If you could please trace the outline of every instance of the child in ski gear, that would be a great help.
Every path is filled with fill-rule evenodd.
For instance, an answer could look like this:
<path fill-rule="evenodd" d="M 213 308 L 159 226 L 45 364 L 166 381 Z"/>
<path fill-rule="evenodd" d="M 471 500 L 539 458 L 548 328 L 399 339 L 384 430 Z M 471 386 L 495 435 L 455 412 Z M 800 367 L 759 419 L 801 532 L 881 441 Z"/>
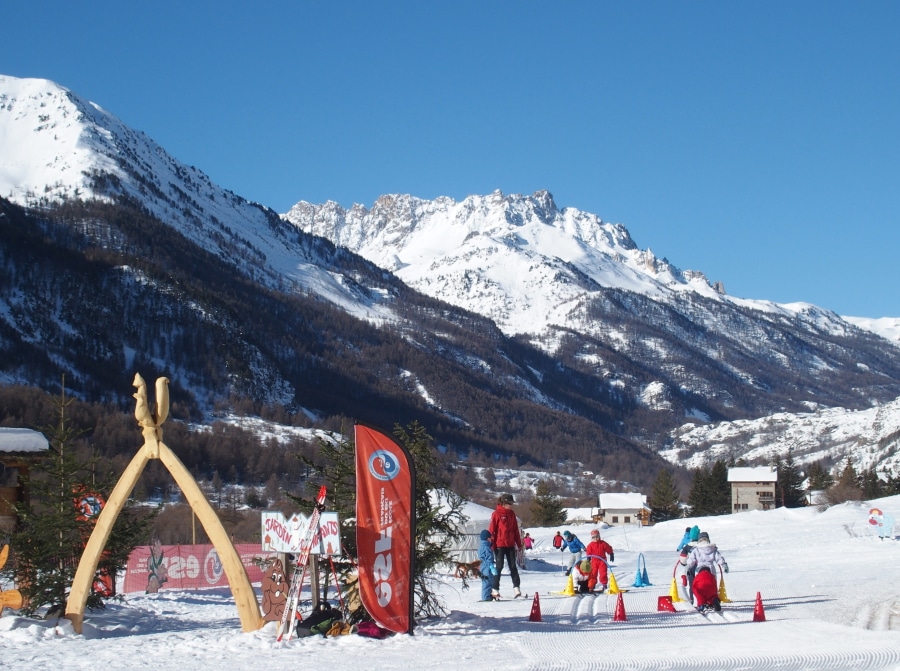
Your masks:
<path fill-rule="evenodd" d="M 480 568 L 482 584 L 481 597 L 481 601 L 489 601 L 493 599 L 492 592 L 494 578 L 497 571 L 494 559 L 494 554 L 491 544 L 491 533 L 486 529 L 480 532 L 480 536 L 481 540 L 478 552 L 478 556 L 481 562 Z"/>
<path fill-rule="evenodd" d="M 691 538 L 690 539 L 691 533 L 691 527 L 687 527 L 683 536 L 676 550 L 679 554 L 685 546 L 690 542 Z"/>
<path fill-rule="evenodd" d="M 567 569 L 565 575 L 570 575 L 573 566 L 582 559 L 582 554 L 586 549 L 583 543 L 573 534 L 567 530 L 563 534 L 564 541 L 560 551 L 568 549 L 571 554 L 569 560 Z"/>
<path fill-rule="evenodd" d="M 575 564 L 572 570 L 572 574 L 578 594 L 585 594 L 591 592 L 590 581 L 592 570 L 592 563 L 590 559 L 585 559 Z"/>
<path fill-rule="evenodd" d="M 686 568 L 691 592 L 698 608 L 704 610 L 711 607 L 718 611 L 721 607 L 718 596 L 715 573 L 717 564 L 723 572 L 727 571 L 727 565 L 723 556 L 718 550 L 716 545 L 711 543 L 707 532 L 700 532 L 696 545 L 687 558 Z"/>
<path fill-rule="evenodd" d="M 561 549 L 564 541 L 560 531 L 557 531 L 553 539 L 553 547 L 556 549 Z"/>
<path fill-rule="evenodd" d="M 586 548 L 586 554 L 590 559 L 592 567 L 590 585 L 591 590 L 597 589 L 604 592 L 608 584 L 607 557 L 610 562 L 614 561 L 614 550 L 607 542 L 602 540 L 598 529 L 591 530 L 591 540 Z"/>
<path fill-rule="evenodd" d="M 498 504 L 492 515 L 488 530 L 491 536 L 492 547 L 494 551 L 496 570 L 493 582 L 492 597 L 499 598 L 500 576 L 504 567 L 504 562 L 508 563 L 514 590 L 514 596 L 521 596 L 520 579 L 517 566 L 516 553 L 522 550 L 522 542 L 519 530 L 518 520 L 512 508 L 514 501 L 512 495 L 507 493 L 501 495 L 498 499 Z"/>
<path fill-rule="evenodd" d="M 529 550 L 533 549 L 533 540 L 530 535 L 530 533 L 526 533 L 523 539 L 524 550 Z"/>

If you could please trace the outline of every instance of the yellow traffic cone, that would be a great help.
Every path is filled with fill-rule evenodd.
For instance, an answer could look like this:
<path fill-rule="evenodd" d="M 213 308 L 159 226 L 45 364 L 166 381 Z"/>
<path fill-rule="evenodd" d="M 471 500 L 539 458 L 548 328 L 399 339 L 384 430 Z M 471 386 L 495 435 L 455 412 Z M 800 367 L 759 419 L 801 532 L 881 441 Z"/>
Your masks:
<path fill-rule="evenodd" d="M 560 594 L 570 596 L 575 596 L 576 594 L 574 587 L 574 580 L 571 574 L 568 577 L 568 581 L 566 589 Z"/>
<path fill-rule="evenodd" d="M 609 583 L 608 593 L 612 594 L 616 594 L 620 593 L 614 573 L 610 570 L 608 573 Z"/>
<path fill-rule="evenodd" d="M 731 603 L 731 600 L 728 598 L 725 586 L 723 574 L 720 579 L 718 590 L 718 598 L 721 603 Z"/>
<path fill-rule="evenodd" d="M 669 595 L 673 603 L 684 601 L 680 596 L 679 591 L 676 580 L 673 576 Z"/>

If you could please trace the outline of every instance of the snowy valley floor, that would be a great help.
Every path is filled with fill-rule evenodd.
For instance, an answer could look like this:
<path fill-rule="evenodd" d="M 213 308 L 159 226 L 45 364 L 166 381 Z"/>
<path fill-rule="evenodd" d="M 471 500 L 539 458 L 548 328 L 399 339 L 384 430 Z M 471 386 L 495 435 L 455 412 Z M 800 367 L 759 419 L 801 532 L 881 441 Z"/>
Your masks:
<path fill-rule="evenodd" d="M 6 611 L 0 622 L 0 657 L 5 670 L 173 668 L 182 671 L 247 668 L 395 670 L 444 669 L 452 671 L 650 669 L 716 670 L 775 669 L 785 671 L 866 669 L 900 671 L 900 540 L 880 540 L 868 522 L 868 508 L 876 506 L 900 520 L 900 496 L 869 503 L 843 505 L 822 512 L 812 509 L 770 511 L 673 521 L 642 529 L 605 529 L 600 533 L 616 549 L 615 573 L 628 621 L 615 622 L 616 595 L 563 596 L 567 583 L 560 567 L 565 555 L 551 548 L 550 539 L 557 529 L 528 529 L 537 542 L 521 578 L 526 599 L 481 603 L 479 580 L 466 591 L 458 579 L 442 575 L 442 589 L 449 616 L 419 623 L 414 636 L 396 636 L 380 641 L 352 635 L 326 639 L 319 637 L 276 643 L 273 623 L 254 633 L 243 633 L 229 592 L 220 590 L 134 595 L 86 618 L 83 635 L 75 635 L 66 622 L 31 621 Z M 670 594 L 677 545 L 686 525 L 696 523 L 711 535 L 731 566 L 724 582 L 729 599 L 721 615 L 703 615 L 679 602 L 676 613 L 657 611 L 657 597 Z M 633 588 L 641 553 L 646 563 L 650 587 Z M 766 622 L 752 621 L 757 592 L 761 595 Z M 529 622 L 535 591 L 539 596 L 542 622 Z M 588 540 L 591 525 L 563 527 Z M 500 592 L 511 595 L 511 579 L 504 573 Z"/>

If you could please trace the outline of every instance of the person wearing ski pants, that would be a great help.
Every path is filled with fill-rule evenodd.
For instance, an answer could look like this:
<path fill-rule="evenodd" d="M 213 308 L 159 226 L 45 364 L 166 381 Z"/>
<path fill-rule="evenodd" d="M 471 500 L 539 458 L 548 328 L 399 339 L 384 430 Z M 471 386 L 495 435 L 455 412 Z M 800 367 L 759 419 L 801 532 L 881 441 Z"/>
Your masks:
<path fill-rule="evenodd" d="M 514 596 L 521 597 L 520 578 L 516 564 L 516 552 L 522 550 L 522 541 L 519 529 L 518 520 L 512 508 L 514 500 L 511 494 L 502 494 L 498 499 L 498 504 L 492 515 L 488 530 L 490 534 L 494 555 L 496 570 L 494 577 L 492 592 L 492 597 L 496 599 L 500 598 L 500 576 L 504 567 L 504 563 L 508 563 L 514 590 Z"/>
<path fill-rule="evenodd" d="M 609 562 L 614 561 L 614 552 L 612 547 L 607 542 L 602 540 L 598 529 L 591 530 L 591 539 L 586 548 L 586 552 L 591 561 L 592 569 L 590 584 L 591 590 L 598 589 L 602 592 L 606 590 L 608 582 L 607 557 Z"/>
<path fill-rule="evenodd" d="M 494 554 L 491 544 L 491 534 L 486 528 L 479 533 L 481 541 L 478 552 L 478 557 L 481 563 L 479 568 L 482 582 L 481 601 L 489 601 L 493 600 L 492 593 L 494 578 L 498 573 L 495 565 Z"/>
<path fill-rule="evenodd" d="M 711 543 L 707 532 L 701 532 L 696 545 L 687 558 L 686 568 L 689 575 L 693 574 L 694 577 L 690 586 L 690 590 L 699 610 L 704 610 L 711 607 L 718 612 L 722 608 L 719 601 L 715 573 L 717 564 L 724 573 L 728 573 L 728 566 L 723 556 L 718 550 L 716 545 Z"/>
<path fill-rule="evenodd" d="M 581 558 L 586 548 L 577 536 L 566 530 L 563 534 L 564 541 L 560 551 L 569 550 L 570 554 L 568 565 L 565 575 L 570 575 L 572 568 Z"/>

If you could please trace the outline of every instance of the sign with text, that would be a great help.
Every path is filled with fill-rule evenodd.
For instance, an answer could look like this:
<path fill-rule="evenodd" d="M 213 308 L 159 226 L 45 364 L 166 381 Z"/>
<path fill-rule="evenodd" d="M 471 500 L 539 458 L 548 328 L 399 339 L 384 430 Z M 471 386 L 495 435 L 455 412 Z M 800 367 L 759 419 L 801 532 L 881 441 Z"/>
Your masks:
<path fill-rule="evenodd" d="M 228 586 L 223 564 L 212 544 L 198 545 L 139 546 L 135 548 L 129 556 L 124 578 L 123 593 L 148 592 L 151 578 L 155 579 L 156 589 L 192 589 Z M 252 584 L 262 580 L 262 571 L 259 565 L 260 560 L 269 558 L 272 554 L 262 551 L 258 544 L 235 544 L 235 548 Z"/>
<path fill-rule="evenodd" d="M 278 511 L 264 511 L 261 515 L 261 534 L 263 551 L 298 553 L 305 551 L 302 545 L 309 523 L 309 517 L 297 513 L 288 518 Z M 339 519 L 337 512 L 324 512 L 320 515 L 318 532 L 312 538 L 310 553 L 316 555 L 339 555 L 341 551 Z"/>

